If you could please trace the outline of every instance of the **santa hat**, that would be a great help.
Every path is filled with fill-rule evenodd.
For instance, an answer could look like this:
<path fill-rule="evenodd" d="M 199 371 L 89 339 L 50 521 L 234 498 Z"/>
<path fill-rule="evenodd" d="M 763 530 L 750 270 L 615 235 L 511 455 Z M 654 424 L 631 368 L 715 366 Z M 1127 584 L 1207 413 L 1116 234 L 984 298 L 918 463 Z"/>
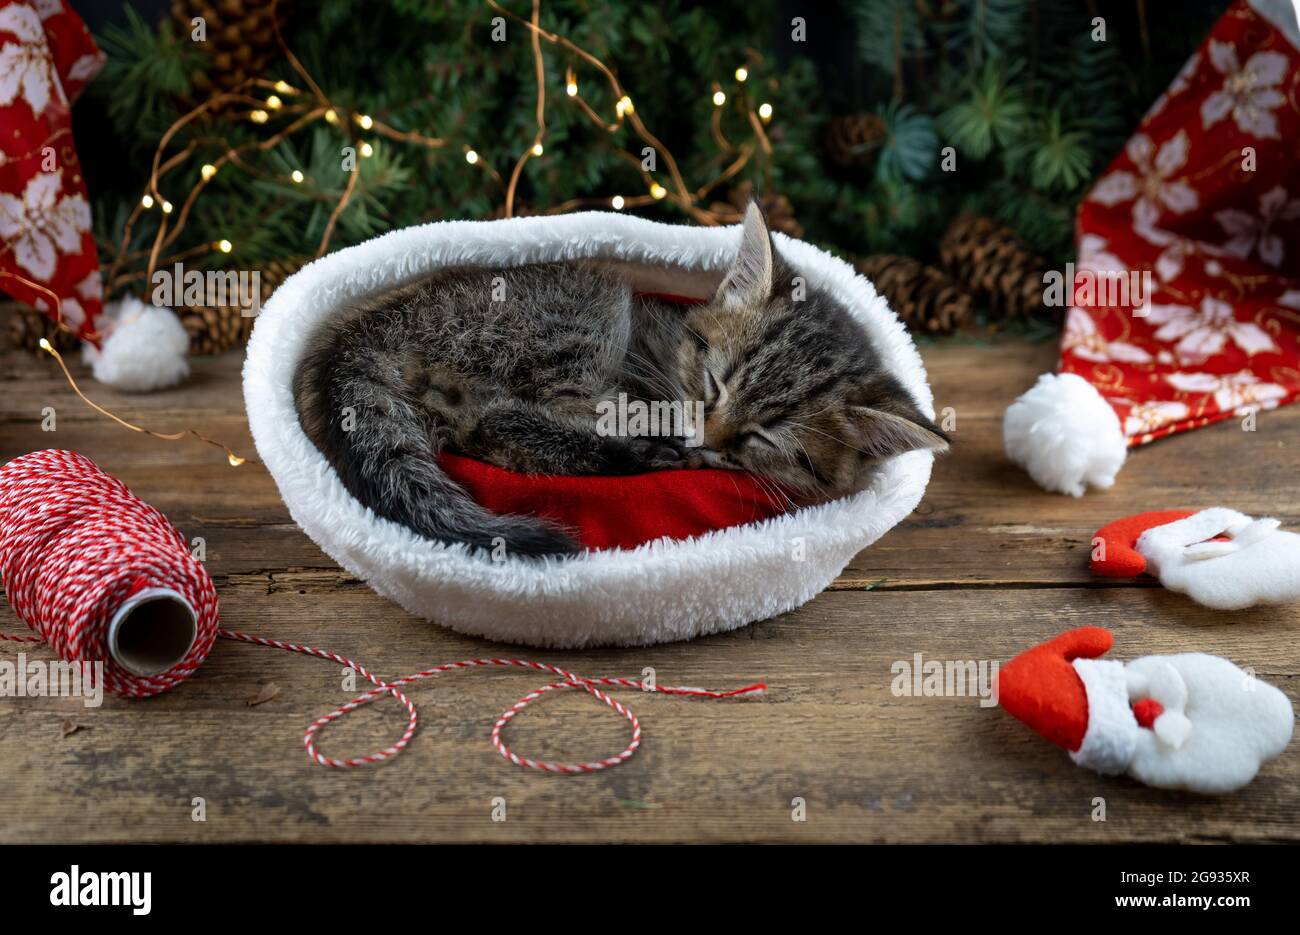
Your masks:
<path fill-rule="evenodd" d="M 999 705 L 1045 738 L 1067 750 L 1076 763 L 1106 775 L 1125 773 L 1135 756 L 1141 730 L 1152 729 L 1170 746 L 1180 746 L 1191 728 L 1184 714 L 1187 692 L 1180 675 L 1168 665 L 1143 678 L 1131 675 L 1121 661 L 1100 659 L 1114 643 L 1110 632 L 1100 627 L 1084 627 L 1066 632 L 1021 654 L 1000 669 L 997 684 Z"/>
<path fill-rule="evenodd" d="M 1046 374 L 1008 409 L 1003 427 L 1006 452 L 1046 489 L 1080 497 L 1089 486 L 1111 487 L 1129 449 L 1167 435 L 1277 407 L 1300 398 L 1300 220 L 1300 155 L 1289 142 L 1300 137 L 1300 111 L 1287 105 L 1288 77 L 1300 70 L 1295 22 L 1286 6 L 1239 1 L 1219 22 L 1081 203 L 1078 215 L 1078 257 L 1074 269 L 1067 268 L 1060 300 L 1068 307 L 1057 374 Z"/>

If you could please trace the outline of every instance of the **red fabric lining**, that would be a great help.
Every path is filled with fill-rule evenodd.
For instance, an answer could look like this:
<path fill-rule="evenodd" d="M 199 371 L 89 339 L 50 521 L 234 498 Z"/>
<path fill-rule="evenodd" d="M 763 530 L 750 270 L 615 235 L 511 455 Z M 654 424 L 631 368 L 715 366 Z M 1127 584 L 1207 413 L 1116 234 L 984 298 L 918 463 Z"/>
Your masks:
<path fill-rule="evenodd" d="M 689 296 L 674 293 L 645 291 L 638 291 L 633 294 L 638 297 L 657 299 L 674 304 L 691 305 L 696 305 L 705 304 L 709 299 L 699 297 Z"/>
<path fill-rule="evenodd" d="M 750 475 L 733 471 L 712 469 L 674 470 L 627 476 L 576 476 L 523 474 L 454 454 L 441 453 L 438 464 L 480 504 L 494 513 L 536 515 L 555 520 L 575 531 L 581 544 L 589 548 L 629 548 L 663 537 L 681 539 L 736 525 L 768 519 L 784 512 L 783 505 Z"/>

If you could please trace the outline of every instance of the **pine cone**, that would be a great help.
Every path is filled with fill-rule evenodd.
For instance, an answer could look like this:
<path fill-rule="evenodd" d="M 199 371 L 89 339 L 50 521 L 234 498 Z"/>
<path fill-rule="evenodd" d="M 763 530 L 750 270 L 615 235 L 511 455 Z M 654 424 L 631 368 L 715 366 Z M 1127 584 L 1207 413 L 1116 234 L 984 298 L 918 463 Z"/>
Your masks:
<path fill-rule="evenodd" d="M 988 217 L 962 215 L 952 222 L 939 244 L 941 261 L 950 274 L 996 314 L 1004 316 L 1031 316 L 1043 313 L 1043 272 L 1046 265 L 1013 230 Z"/>
<path fill-rule="evenodd" d="M 285 21 L 285 9 L 290 0 L 279 0 L 278 8 L 271 0 L 172 0 L 172 15 L 184 40 L 188 40 L 194 28 L 194 18 L 203 18 L 207 40 L 197 45 L 207 53 L 206 68 L 193 74 L 192 79 L 196 97 L 204 97 L 215 92 L 229 91 L 250 77 L 260 77 L 267 66 L 279 53 L 272 24 L 272 9 L 276 9 L 283 29 Z"/>
<path fill-rule="evenodd" d="M 201 305 L 176 309 L 178 317 L 190 336 L 190 352 L 194 355 L 218 354 L 230 349 L 243 346 L 248 340 L 255 318 L 246 314 L 243 306 L 239 304 Z M 306 260 L 272 260 L 260 269 L 260 300 L 264 303 L 281 282 L 300 268 Z"/>
<path fill-rule="evenodd" d="M 801 238 L 805 230 L 796 218 L 793 205 L 789 198 L 779 193 L 769 193 L 756 199 L 767 218 L 769 227 L 793 238 Z M 740 223 L 749 204 L 754 199 L 752 182 L 746 181 L 736 186 L 728 193 L 726 202 L 713 202 L 709 209 L 719 216 L 720 223 L 729 224 Z"/>
<path fill-rule="evenodd" d="M 972 319 L 973 299 L 963 288 L 940 269 L 905 256 L 886 254 L 879 254 L 862 259 L 856 268 L 873 283 L 878 293 L 884 296 L 900 319 L 913 330 L 935 334 L 948 334 L 959 329 Z"/>
<path fill-rule="evenodd" d="M 0 329 L 0 350 L 36 350 L 41 338 L 46 338 L 60 352 L 72 350 L 79 344 L 77 338 L 67 332 L 57 328 L 46 312 L 18 303 L 5 301 L 0 309 L 0 314 L 3 318 L 3 325 Z"/>
<path fill-rule="evenodd" d="M 875 152 L 886 138 L 887 131 L 884 121 L 876 114 L 868 112 L 856 114 L 833 116 L 828 123 L 822 140 L 829 158 L 833 164 L 842 168 L 852 168 L 866 166 L 872 161 Z"/>

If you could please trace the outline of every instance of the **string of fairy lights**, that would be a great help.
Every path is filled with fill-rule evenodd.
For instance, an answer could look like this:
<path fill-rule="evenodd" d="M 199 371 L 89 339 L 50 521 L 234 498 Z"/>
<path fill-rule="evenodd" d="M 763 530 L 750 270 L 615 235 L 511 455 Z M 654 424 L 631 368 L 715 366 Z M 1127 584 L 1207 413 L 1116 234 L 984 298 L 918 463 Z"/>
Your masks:
<path fill-rule="evenodd" d="M 277 3 L 273 1 L 271 20 L 277 45 L 302 86 L 281 79 L 249 78 L 230 91 L 214 94 L 171 124 L 158 142 L 145 190 L 125 221 L 119 245 L 106 272 L 106 294 L 113 295 L 137 280 L 152 281 L 155 269 L 199 255 L 232 252 L 236 245 L 226 236 L 176 250 L 197 198 L 228 166 L 251 177 L 284 179 L 253 164 L 253 155 L 269 152 L 289 137 L 321 120 L 347 134 L 359 158 L 373 157 L 376 137 L 441 151 L 450 145 L 446 139 L 392 126 L 356 108 L 343 107 L 326 94 L 285 42 L 279 27 Z M 626 128 L 655 153 L 666 174 L 661 178 L 621 145 L 613 151 L 640 174 L 645 192 L 574 198 L 543 211 L 555 215 L 582 207 L 605 207 L 618 211 L 662 202 L 674 205 L 701 224 L 730 223 L 732 215 L 705 204 L 709 194 L 745 169 L 758 151 L 769 157 L 773 150 L 765 128 L 773 118 L 773 106 L 766 101 L 753 108 L 747 91 L 751 68 L 761 65 L 763 57 L 749 49 L 747 63 L 735 68 L 732 97 L 716 80 L 709 91 L 712 103 L 711 133 L 724 165 L 715 176 L 696 188 L 689 187 L 673 154 L 644 124 L 629 92 L 605 62 L 563 35 L 541 27 L 541 0 L 532 0 L 530 17 L 522 17 L 493 0 L 484 0 L 492 10 L 528 30 L 535 76 L 535 132 L 505 176 L 469 142 L 459 144 L 465 163 L 503 189 L 503 216 L 514 217 L 518 185 L 527 162 L 545 156 L 547 97 L 543 44 L 563 51 L 593 69 L 612 92 L 613 120 L 607 119 L 581 92 L 574 63 L 565 67 L 564 97 L 609 139 Z M 167 434 L 129 422 L 84 396 L 58 351 L 42 338 L 40 349 L 54 357 L 73 392 L 91 408 L 127 429 L 169 442 L 190 437 L 224 450 L 231 467 L 247 461 L 225 445 L 190 428 Z M 168 156 L 168 151 L 186 126 L 199 125 L 206 132 L 229 119 L 277 128 L 269 136 L 235 146 L 206 134 L 190 140 Z M 193 183 L 178 204 L 164 194 L 164 188 L 203 146 L 207 152 L 214 142 L 223 150 L 200 165 Z M 339 219 L 354 195 L 360 174 L 354 166 L 329 216 L 315 256 L 327 253 Z M 723 110 L 731 99 L 751 129 L 750 139 L 736 145 L 726 138 L 722 128 Z M 157 217 L 157 229 L 147 250 L 130 250 L 134 229 L 144 216 Z M 55 307 L 57 328 L 68 331 L 59 297 L 45 286 L 14 276 L 47 296 Z M 293 168 L 286 176 L 295 187 L 310 181 L 301 168 Z M 147 260 L 143 269 L 132 268 Z"/>
<path fill-rule="evenodd" d="M 237 246 L 225 235 L 170 254 L 186 229 L 193 205 L 207 185 L 229 167 L 252 176 L 286 179 L 284 175 L 267 173 L 248 161 L 253 155 L 269 151 L 294 134 L 322 120 L 346 133 L 359 158 L 372 157 L 375 137 L 435 149 L 449 148 L 447 139 L 396 128 L 359 109 L 340 105 L 324 92 L 283 39 L 273 3 L 272 21 L 276 43 L 297 78 L 297 84 L 252 77 L 228 92 L 217 93 L 176 120 L 160 138 L 145 191 L 127 219 L 106 279 L 109 295 L 137 280 L 150 281 L 156 269 L 204 253 L 230 254 Z M 774 114 L 772 103 L 762 101 L 754 108 L 747 90 L 752 68 L 761 65 L 762 57 L 750 49 L 747 62 L 735 69 L 732 95 L 715 80 L 708 92 L 712 102 L 711 132 L 726 165 L 712 178 L 697 187 L 689 187 L 673 154 L 643 123 L 629 91 L 605 62 L 563 35 L 541 26 L 541 0 L 533 0 L 527 19 L 503 6 L 498 0 L 484 0 L 491 10 L 528 31 L 536 82 L 536 132 L 514 161 L 511 171 L 503 176 L 479 148 L 466 141 L 458 145 L 467 165 L 483 173 L 502 190 L 502 216 L 514 217 L 520 180 L 527 162 L 545 156 L 547 98 L 544 45 L 561 50 L 575 60 L 566 66 L 564 90 L 567 101 L 610 139 L 626 128 L 653 151 L 665 170 L 662 178 L 621 145 L 614 152 L 641 175 L 645 193 L 618 193 L 576 198 L 546 208 L 540 213 L 557 214 L 580 208 L 630 209 L 661 202 L 672 204 L 701 224 L 731 223 L 732 214 L 709 206 L 706 199 L 716 188 L 742 172 L 758 152 L 771 156 L 772 148 L 766 129 Z M 168 157 L 168 150 L 184 128 L 201 121 L 205 131 L 227 119 L 279 127 L 268 137 L 236 146 L 208 137 L 192 140 Z M 225 151 L 201 164 L 188 192 L 177 204 L 164 194 L 164 182 L 189 162 L 200 145 L 217 142 Z M 605 117 L 581 92 L 575 65 L 589 65 L 612 93 L 613 117 Z M 360 173 L 355 164 L 333 206 L 315 255 L 327 253 L 340 217 L 355 193 Z M 722 133 L 723 111 L 730 100 L 750 128 L 750 138 L 737 145 Z M 128 248 L 136 225 L 146 213 L 157 217 L 157 228 L 149 249 L 132 251 Z M 309 181 L 302 169 L 294 168 L 287 173 L 287 182 L 296 186 Z M 131 268 L 146 260 L 143 270 Z"/>

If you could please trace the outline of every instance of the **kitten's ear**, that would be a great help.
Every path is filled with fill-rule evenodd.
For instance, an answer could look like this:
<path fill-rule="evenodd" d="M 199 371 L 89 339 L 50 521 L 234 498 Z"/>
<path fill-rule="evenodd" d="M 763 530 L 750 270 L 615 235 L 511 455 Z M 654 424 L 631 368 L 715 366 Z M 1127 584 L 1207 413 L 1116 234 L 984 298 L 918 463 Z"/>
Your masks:
<path fill-rule="evenodd" d="M 850 443 L 865 454 L 880 459 L 915 450 L 929 450 L 941 454 L 949 449 L 949 437 L 909 402 L 900 407 L 901 412 L 890 412 L 866 406 L 850 406 L 848 410 L 850 422 Z"/>
<path fill-rule="evenodd" d="M 772 293 L 775 276 L 776 256 L 765 217 L 757 202 L 751 201 L 747 208 L 743 221 L 741 244 L 736 258 L 718 290 L 715 300 L 727 306 L 741 308 L 756 305 L 769 299 Z"/>

